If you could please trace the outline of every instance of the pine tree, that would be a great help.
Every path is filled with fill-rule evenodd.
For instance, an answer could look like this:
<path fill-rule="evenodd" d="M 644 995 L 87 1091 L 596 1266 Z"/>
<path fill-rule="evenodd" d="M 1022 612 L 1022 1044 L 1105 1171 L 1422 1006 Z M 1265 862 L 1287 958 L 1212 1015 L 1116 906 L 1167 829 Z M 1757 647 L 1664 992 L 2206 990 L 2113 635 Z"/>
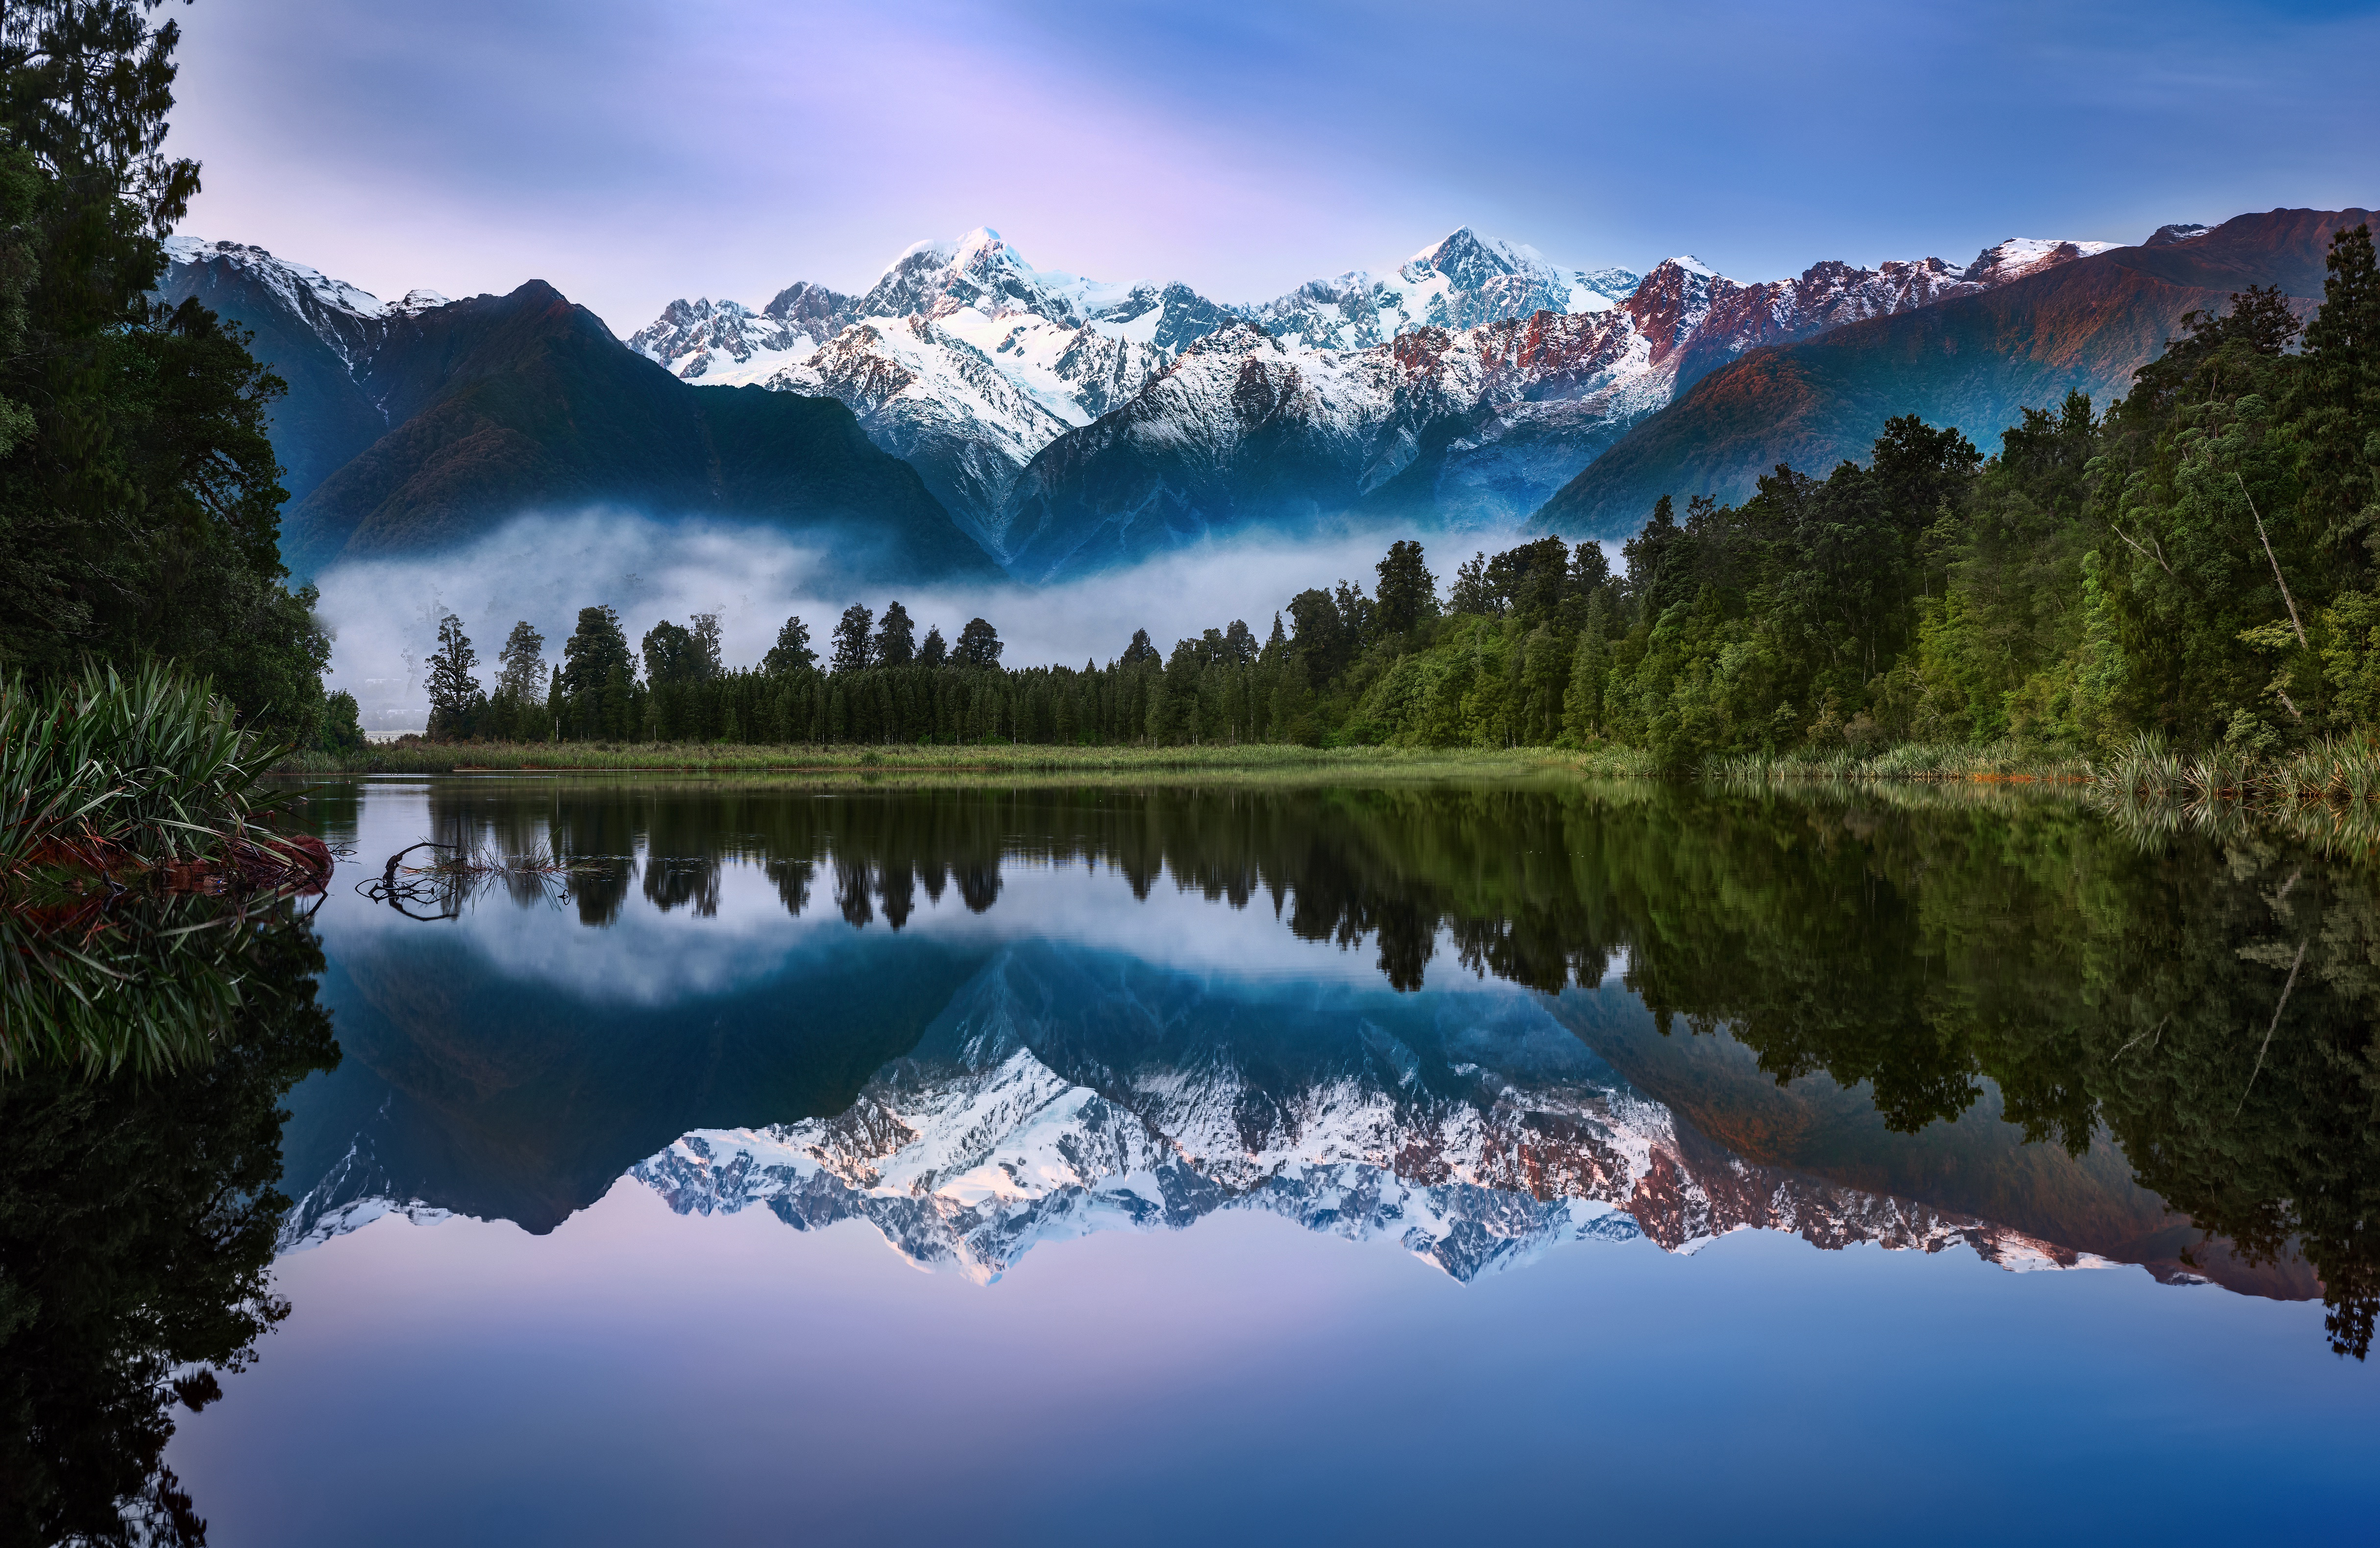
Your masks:
<path fill-rule="evenodd" d="M 941 667 L 949 659 L 949 647 L 937 625 L 929 628 L 918 650 L 917 664 L 928 667 Z"/>
<path fill-rule="evenodd" d="M 624 733 L 627 695 L 633 680 L 630 647 L 614 611 L 607 605 L 581 609 L 573 635 L 565 644 L 562 681 L 570 708 L 569 722 L 580 738 L 594 738 Z"/>
<path fill-rule="evenodd" d="M 2372 554 L 2358 551 L 2380 534 L 2380 272 L 2369 227 L 2359 224 L 2336 232 L 2327 257 L 2325 301 L 2303 336 L 2303 357 L 2287 407 L 2304 449 L 2305 506 L 2320 525 L 2323 539 L 2354 573 L 2369 573 Z"/>
<path fill-rule="evenodd" d="M 676 687 L 702 682 L 706 675 L 698 636 L 673 622 L 665 620 L 655 624 L 640 640 L 640 652 L 645 667 L 646 681 L 653 687 Z"/>
<path fill-rule="evenodd" d="M 528 621 L 519 621 L 513 626 L 499 655 L 496 693 L 516 702 L 528 704 L 543 685 L 542 636 Z"/>
<path fill-rule="evenodd" d="M 760 668 L 765 674 L 779 675 L 810 669 L 815 666 L 818 653 L 811 647 L 809 631 L 800 617 L 796 615 L 788 618 L 781 629 L 775 644 L 763 659 Z"/>
<path fill-rule="evenodd" d="M 1488 559 L 1484 551 L 1476 551 L 1472 559 L 1459 565 L 1446 607 L 1453 613 L 1494 617 L 1501 612 L 1501 606 L 1486 575 Z"/>
<path fill-rule="evenodd" d="M 309 741 L 325 704 L 321 678 L 329 645 L 313 620 L 311 589 L 289 590 L 277 551 L 283 490 L 265 416 L 284 386 L 248 352 L 248 335 L 192 300 L 168 308 L 149 295 L 164 263 L 161 245 L 199 187 L 197 163 L 164 156 L 179 30 L 173 21 L 148 28 L 153 0 L 19 0 L 0 22 L 0 664 L 50 676 L 77 671 L 82 661 L 177 660 L 261 722 Z"/>
<path fill-rule="evenodd" d="M 846 672 L 863 670 L 872 663 L 871 626 L 873 622 L 872 611 L 860 604 L 854 604 L 844 610 L 833 632 L 833 648 L 831 664 L 835 672 Z"/>
<path fill-rule="evenodd" d="M 956 665 L 987 668 L 996 666 L 1004 647 L 992 625 L 980 616 L 971 620 L 962 630 L 953 655 L 953 661 Z"/>
<path fill-rule="evenodd" d="M 1384 635 L 1402 635 L 1411 633 L 1425 618 L 1437 614 L 1436 578 L 1425 565 L 1423 546 L 1416 540 L 1402 540 L 1391 544 L 1386 557 L 1377 566 L 1378 583 L 1375 604 L 1378 626 Z"/>
<path fill-rule="evenodd" d="M 1144 665 L 1153 665 L 1161 661 L 1161 655 L 1154 645 L 1147 630 L 1143 628 L 1135 630 L 1121 659 L 1121 665 L 1128 669 Z"/>
<path fill-rule="evenodd" d="M 889 603 L 875 635 L 872 654 L 874 664 L 889 667 L 900 667 L 911 664 L 916 655 L 914 623 L 900 602 L 895 600 Z"/>

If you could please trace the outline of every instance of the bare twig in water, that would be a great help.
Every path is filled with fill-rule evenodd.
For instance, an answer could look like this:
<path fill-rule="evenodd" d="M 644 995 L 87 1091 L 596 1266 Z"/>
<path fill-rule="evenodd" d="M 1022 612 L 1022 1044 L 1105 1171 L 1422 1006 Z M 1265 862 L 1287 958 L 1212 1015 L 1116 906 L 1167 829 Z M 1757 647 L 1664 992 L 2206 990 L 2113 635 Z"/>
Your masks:
<path fill-rule="evenodd" d="M 2260 1071 L 2271 1041 L 2292 990 L 2307 949 L 2307 940 L 2301 939 L 2275 1013 L 2258 1054 L 2251 1077 L 2235 1109 L 2234 1118 L 2244 1108 L 2244 1103 Z"/>
<path fill-rule="evenodd" d="M 2144 1038 L 2152 1038 L 2152 1051 L 2155 1047 L 2157 1039 L 2161 1039 L 2162 1029 L 2171 1019 L 2170 1013 L 2153 1029 L 2153 1034 L 2138 1034 L 2109 1057 L 2111 1063 Z"/>

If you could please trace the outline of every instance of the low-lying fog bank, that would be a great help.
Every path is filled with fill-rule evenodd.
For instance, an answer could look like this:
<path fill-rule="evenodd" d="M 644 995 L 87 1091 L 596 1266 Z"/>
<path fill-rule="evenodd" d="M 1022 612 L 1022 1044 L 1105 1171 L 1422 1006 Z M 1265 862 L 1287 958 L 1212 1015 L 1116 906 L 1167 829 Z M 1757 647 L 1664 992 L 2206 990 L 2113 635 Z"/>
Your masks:
<path fill-rule="evenodd" d="M 443 613 L 459 615 L 480 658 L 482 682 L 492 683 L 493 659 L 516 620 L 527 620 L 545 636 L 545 659 L 556 666 L 580 608 L 606 603 L 616 610 L 633 646 L 657 622 L 712 611 L 721 618 L 722 658 L 730 667 L 756 665 L 789 615 L 801 615 L 823 657 L 835 619 L 855 601 L 878 613 L 897 599 L 916 621 L 920 639 L 930 625 L 953 640 L 970 617 L 989 619 L 1006 644 L 1003 665 L 1104 662 L 1121 654 L 1135 629 L 1146 628 L 1160 647 L 1242 618 L 1263 638 L 1275 614 L 1296 591 L 1347 580 L 1372 589 L 1375 564 L 1402 530 L 1337 534 L 1302 541 L 1266 537 L 1197 545 L 1132 566 L 1052 586 L 856 583 L 814 536 L 800 539 L 766 527 L 656 519 L 634 514 L 593 510 L 569 515 L 523 515 L 488 538 L 436 556 L 341 563 L 320 575 L 320 615 L 334 640 L 330 687 L 355 695 L 367 732 L 379 739 L 422 730 L 429 715 L 422 673 Z M 1430 566 L 1444 585 L 1473 549 L 1507 547 L 1512 538 L 1466 532 L 1426 539 Z"/>

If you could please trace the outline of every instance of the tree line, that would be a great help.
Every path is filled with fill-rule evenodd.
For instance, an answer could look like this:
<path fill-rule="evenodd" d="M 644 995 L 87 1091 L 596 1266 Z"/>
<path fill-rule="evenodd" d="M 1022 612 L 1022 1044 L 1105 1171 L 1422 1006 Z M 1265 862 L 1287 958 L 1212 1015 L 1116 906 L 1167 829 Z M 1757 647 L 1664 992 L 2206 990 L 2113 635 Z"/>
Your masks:
<path fill-rule="evenodd" d="M 2101 411 L 2082 393 L 2023 414 L 1987 458 L 1957 429 L 1893 418 L 1864 465 L 1845 461 L 1821 478 L 1781 465 L 1740 505 L 1662 497 L 1613 570 L 1602 546 L 1549 537 L 1460 562 L 1443 590 L 1418 541 L 1396 541 L 1376 566 L 1372 592 L 1345 581 L 1290 597 L 1263 637 L 1238 619 L 1160 650 L 1143 629 L 1106 665 L 1004 667 L 997 630 L 978 617 L 950 644 L 901 606 L 845 609 L 821 659 L 798 616 L 754 667 L 722 666 L 715 616 L 657 623 L 634 650 L 612 609 L 584 609 L 556 668 L 543 665 L 537 631 L 516 623 L 484 692 L 460 621 L 448 618 L 430 670 L 433 735 L 540 740 L 1166 744 L 1253 742 L 1464 747 L 1633 746 L 1682 770 L 1718 756 L 2013 741 L 2037 750 L 2092 753 L 2144 732 L 2190 749 L 2226 745 L 2257 756 L 2380 724 L 2380 289 L 2369 231 L 2355 225 L 2333 239 L 2324 301 L 2309 323 L 2274 289 L 2240 292 L 2222 314 L 2193 313 L 2126 396 Z"/>

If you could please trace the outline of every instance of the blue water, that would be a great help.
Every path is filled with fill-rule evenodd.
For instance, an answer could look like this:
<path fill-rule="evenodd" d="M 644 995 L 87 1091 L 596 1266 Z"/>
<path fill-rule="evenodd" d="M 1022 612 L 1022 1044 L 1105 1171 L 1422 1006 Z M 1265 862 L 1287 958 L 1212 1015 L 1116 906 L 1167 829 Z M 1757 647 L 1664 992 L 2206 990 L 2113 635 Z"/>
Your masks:
<path fill-rule="evenodd" d="M 1661 1033 L 1644 995 L 1683 926 L 1584 925 L 1606 886 L 1466 888 L 1479 863 L 1446 861 L 1477 816 L 1427 791 L 1359 810 L 1369 848 L 1321 866 L 1297 846 L 1330 813 L 1305 797 L 1114 791 L 1038 799 L 778 786 L 723 800 L 700 789 L 451 780 L 317 790 L 316 826 L 351 855 L 317 917 L 342 1065 L 291 1094 L 284 1190 L 296 1203 L 275 1278 L 293 1312 L 166 1456 L 221 1544 L 1500 1541 L 2364 1541 L 2380 1494 L 2380 1381 L 2327 1342 L 2318 1280 L 2302 1262 L 2176 1269 L 2170 1242 L 2193 1237 L 2105 1131 L 2079 1157 L 2006 1121 L 1993 1080 L 1959 1117 L 1893 1133 L 1858 1083 L 1771 1074 L 1726 1024 Z M 400 846 L 433 835 L 487 851 L 561 848 L 609 869 L 420 890 L 412 918 L 353 889 Z M 1597 843 L 1571 797 L 1521 794 L 1542 842 L 1480 846 L 1543 877 Z M 1532 931 L 1571 954 L 1566 987 L 1509 964 Z M 1427 943 L 1420 987 L 1391 984 L 1415 938 Z M 1840 1001 L 1873 992 L 1846 939 Z M 1643 825 L 1624 803 L 1592 820 Z"/>

